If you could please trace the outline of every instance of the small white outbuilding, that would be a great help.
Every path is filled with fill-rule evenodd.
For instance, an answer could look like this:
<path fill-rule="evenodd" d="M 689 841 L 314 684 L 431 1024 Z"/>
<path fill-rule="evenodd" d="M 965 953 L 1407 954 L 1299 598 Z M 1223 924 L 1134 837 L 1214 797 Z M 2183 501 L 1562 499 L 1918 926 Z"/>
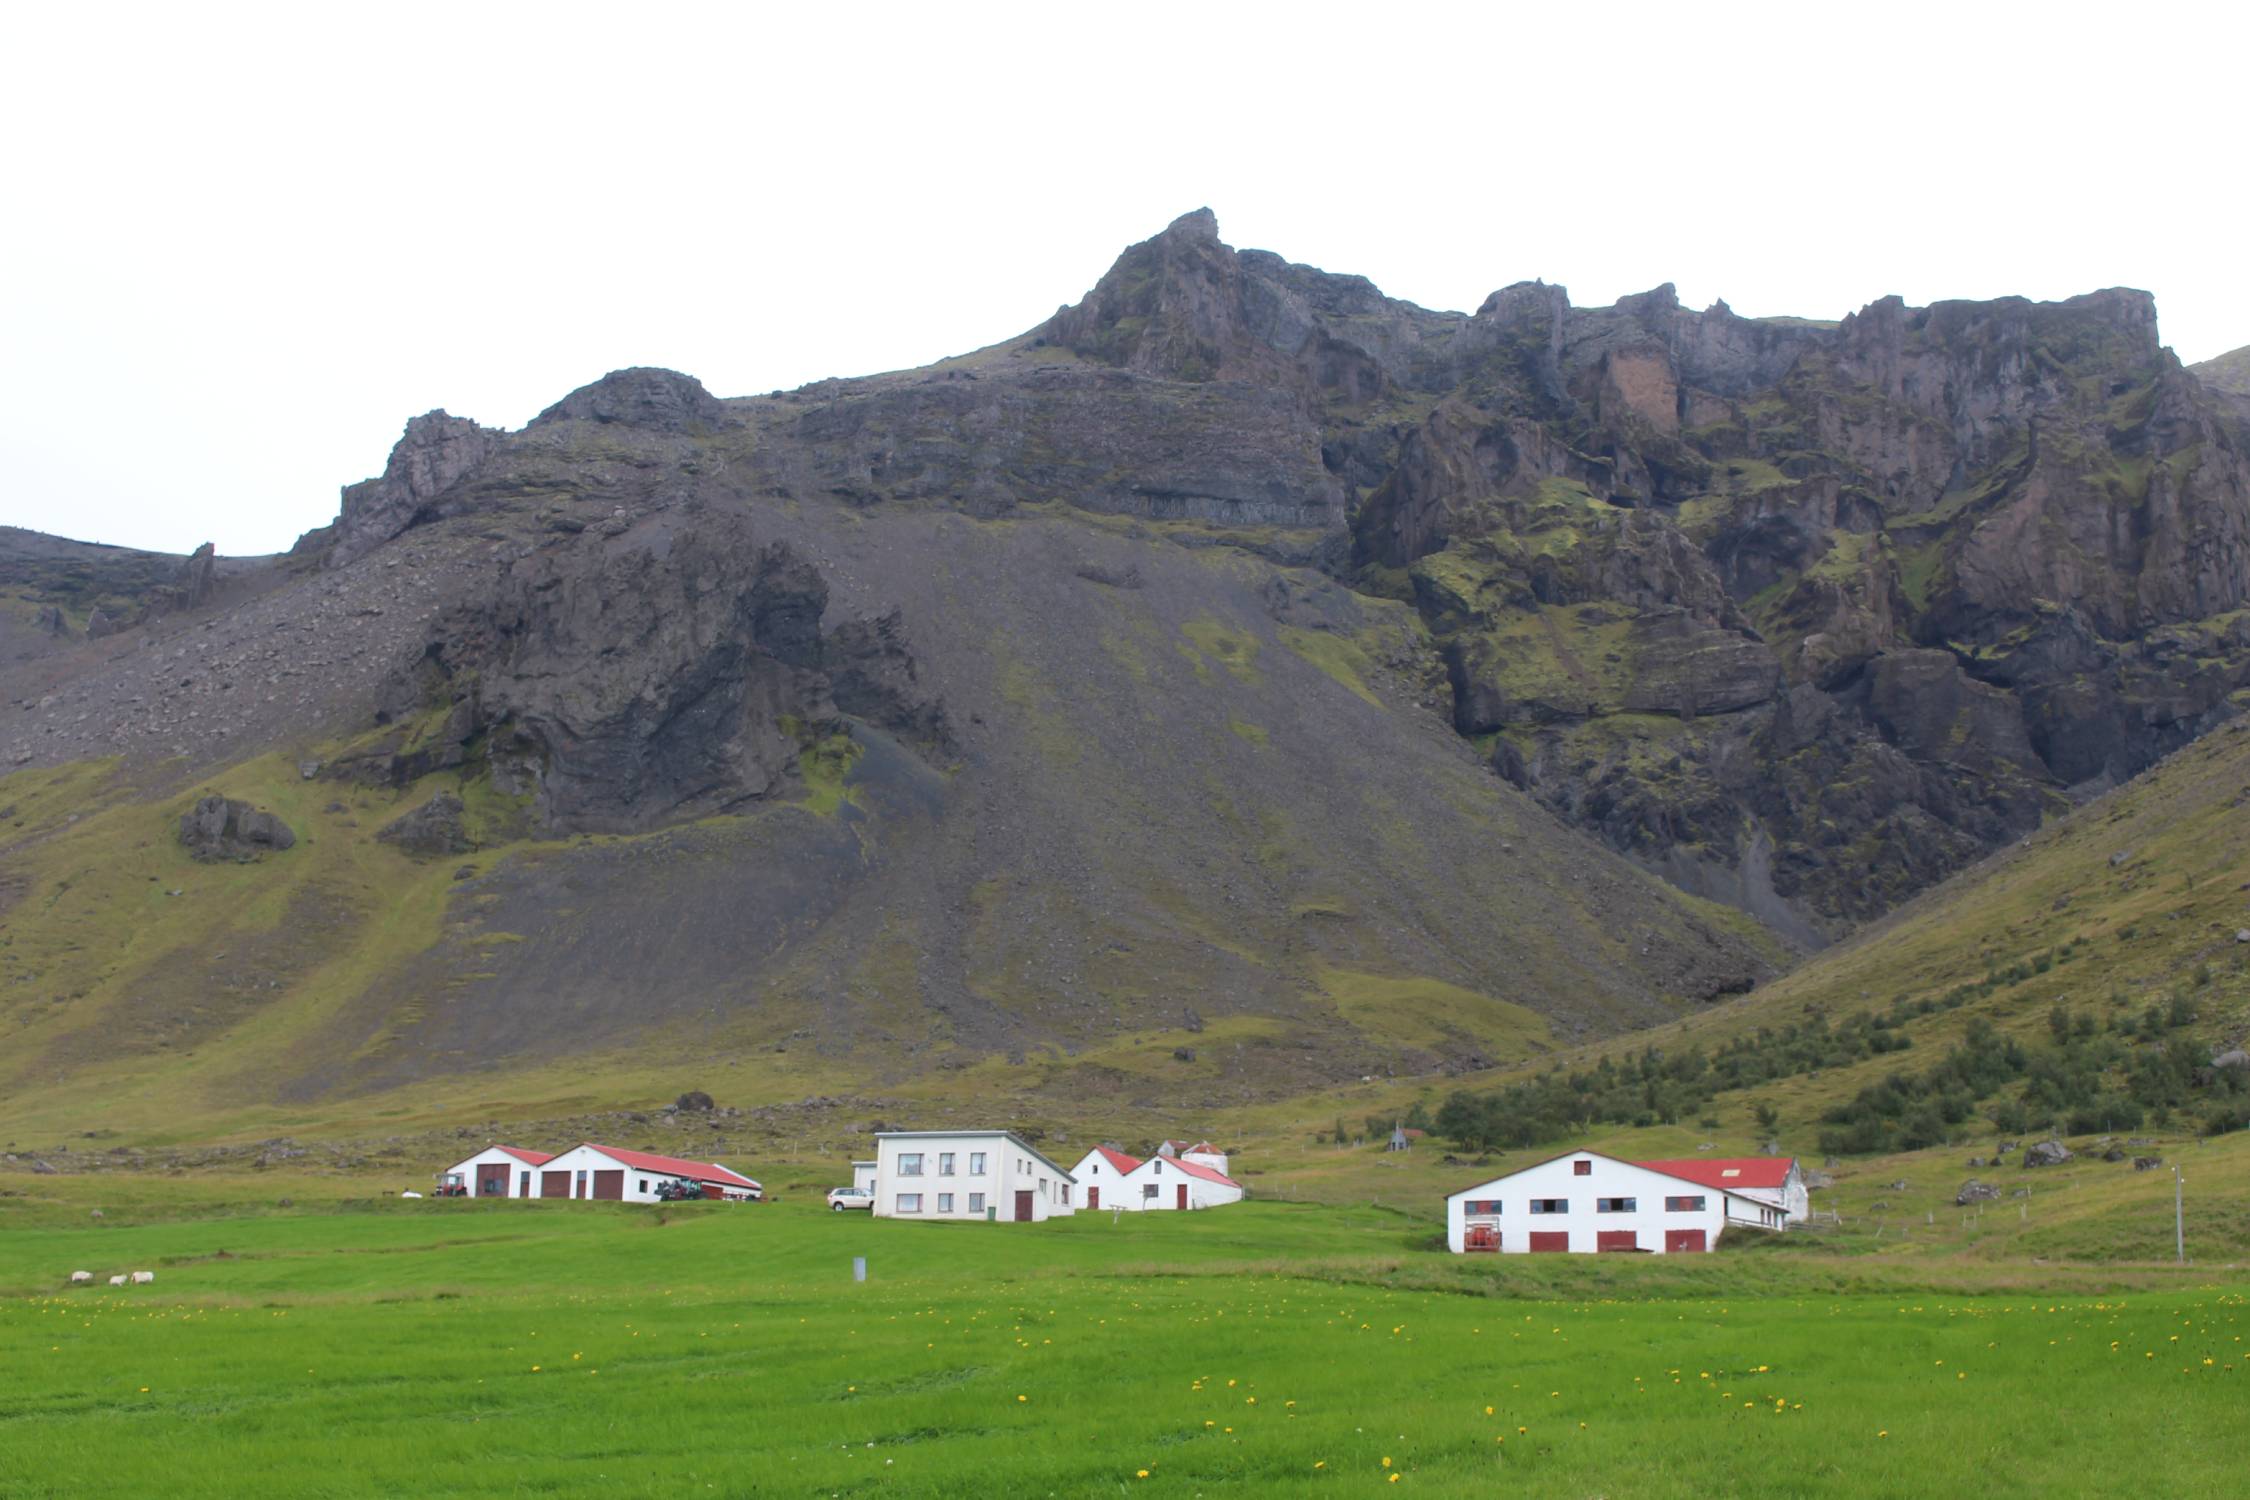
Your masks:
<path fill-rule="evenodd" d="M 1715 1187 L 1650 1163 L 1636 1163 L 1581 1149 L 1457 1191 L 1447 1197 L 1447 1245 L 1454 1253 L 1617 1252 L 1674 1253 L 1711 1250 L 1730 1227 L 1779 1232 L 1788 1223 L 1785 1208 L 1754 1198 L 1733 1187 Z"/>
<path fill-rule="evenodd" d="M 551 1159 L 548 1154 L 495 1143 L 439 1173 L 439 1188 L 443 1194 L 488 1197 L 528 1198 L 538 1196 L 534 1172 Z"/>

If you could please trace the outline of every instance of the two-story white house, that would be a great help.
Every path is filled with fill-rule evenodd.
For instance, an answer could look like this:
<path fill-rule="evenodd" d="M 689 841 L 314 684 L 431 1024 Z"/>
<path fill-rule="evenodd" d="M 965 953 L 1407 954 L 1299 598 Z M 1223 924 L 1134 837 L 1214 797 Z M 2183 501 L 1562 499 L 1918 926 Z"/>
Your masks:
<path fill-rule="evenodd" d="M 1558 1156 L 1447 1196 L 1447 1244 L 1454 1253 L 1613 1252 L 1679 1253 L 1711 1250 L 1731 1227 L 1777 1232 L 1787 1225 L 1786 1209 L 1730 1187 L 1716 1187 L 1649 1163 L 1635 1163 L 1584 1150 Z"/>
<path fill-rule="evenodd" d="M 877 1136 L 873 1210 L 874 1216 L 929 1220 L 1036 1222 L 1075 1212 L 1075 1177 L 1016 1135 L 1004 1130 L 883 1132 Z"/>

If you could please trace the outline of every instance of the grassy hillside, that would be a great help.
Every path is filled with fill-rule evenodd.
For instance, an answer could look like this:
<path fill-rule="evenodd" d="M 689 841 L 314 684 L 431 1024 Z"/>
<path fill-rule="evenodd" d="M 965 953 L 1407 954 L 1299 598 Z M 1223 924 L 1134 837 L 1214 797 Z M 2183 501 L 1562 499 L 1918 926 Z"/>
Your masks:
<path fill-rule="evenodd" d="M 2203 1274 L 2071 1273 L 1935 1284 L 1877 1266 L 1851 1284 L 1774 1252 L 1464 1261 L 1433 1252 L 1394 1214 L 1266 1203 L 1201 1215 L 1083 1216 L 1028 1229 L 906 1224 L 830 1216 L 809 1201 L 759 1208 L 622 1209 L 580 1204 L 432 1202 L 15 1230 L 0 1239 L 0 1335 L 23 1356 L 0 1364 L 11 1473 L 44 1494 L 521 1493 L 525 1488 L 796 1493 L 1349 1493 L 1512 1484 L 1547 1493 L 1794 1495 L 1812 1478 L 1873 1496 L 1971 1490 L 2030 1495 L 2136 1485 L 2181 1496 L 2227 1491 L 2246 1323 L 2241 1288 Z M 78 1266 L 155 1268 L 153 1287 L 60 1290 L 60 1273 Z M 851 1257 L 868 1257 L 870 1281 L 850 1280 Z"/>
<path fill-rule="evenodd" d="M 2188 367 L 2191 371 L 2208 386 L 2237 395 L 2250 396 L 2250 345 Z"/>

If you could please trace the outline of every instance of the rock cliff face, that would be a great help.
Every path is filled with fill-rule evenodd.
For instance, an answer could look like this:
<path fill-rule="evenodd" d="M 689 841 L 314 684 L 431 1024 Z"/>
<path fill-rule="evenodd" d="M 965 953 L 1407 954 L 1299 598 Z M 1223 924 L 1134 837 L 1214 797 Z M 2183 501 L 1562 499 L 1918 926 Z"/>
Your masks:
<path fill-rule="evenodd" d="M 114 753 L 202 769 L 332 735 L 320 773 L 395 799 L 393 843 L 437 856 L 569 833 L 727 841 L 699 824 L 834 795 L 844 766 L 934 849 L 931 892 L 884 887 L 959 964 L 923 986 L 960 1035 L 1099 1037 L 1123 991 L 1071 988 L 1115 952 L 1158 950 L 1211 913 L 1255 911 L 1275 952 L 1500 989 L 1490 956 L 1462 958 L 1540 880 L 1584 880 L 1604 901 L 1553 918 L 1597 930 L 1644 906 L 1665 935 L 1590 976 L 1589 1029 L 1748 981 L 1764 961 L 1615 880 L 1612 854 L 1811 943 L 1872 915 L 2235 714 L 2250 679 L 2250 405 L 2162 349 L 2147 296 L 2115 289 L 2052 304 L 1875 302 L 1835 324 L 1684 308 L 1669 285 L 1594 309 L 1537 280 L 1496 290 L 1470 315 L 1394 301 L 1366 281 L 1227 246 L 1203 210 L 1126 250 L 1085 297 L 1014 339 L 928 368 L 723 401 L 675 371 L 623 369 L 570 393 L 515 433 L 434 411 L 411 420 L 380 475 L 345 488 L 337 517 L 254 577 L 215 557 L 101 559 L 43 537 L 0 548 L 0 624 L 28 667 L 5 696 L 29 709 L 0 742 L 12 765 Z M 866 918 L 862 881 L 888 879 L 843 811 L 769 883 L 771 935 Z M 1073 930 L 1000 979 L 974 971 L 990 912 L 1033 866 L 1021 931 Z M 1253 972 L 1198 949 L 1186 972 L 1289 1015 L 1313 968 Z M 1610 851 L 1520 857 L 1524 793 Z M 1025 972 L 1086 1011 L 1027 1022 L 1030 1007 Z M 1446 935 L 1425 945 L 1426 912 L 1448 882 Z"/>

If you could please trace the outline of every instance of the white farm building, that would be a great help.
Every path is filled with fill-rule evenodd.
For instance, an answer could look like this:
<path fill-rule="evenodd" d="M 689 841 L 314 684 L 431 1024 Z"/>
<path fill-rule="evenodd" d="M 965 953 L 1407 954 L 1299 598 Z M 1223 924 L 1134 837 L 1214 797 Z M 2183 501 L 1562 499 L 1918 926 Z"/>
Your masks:
<path fill-rule="evenodd" d="M 1143 1159 L 1104 1145 L 1088 1152 L 1073 1169 L 1087 1208 L 1141 1211 L 1204 1209 L 1239 1202 L 1245 1195 L 1242 1187 L 1203 1159 L 1207 1147 L 1196 1153 L 1177 1155 L 1161 1154 Z"/>
<path fill-rule="evenodd" d="M 551 1158 L 545 1153 L 495 1143 L 441 1172 L 438 1179 L 440 1195 L 527 1198 L 537 1196 L 537 1170 Z"/>
<path fill-rule="evenodd" d="M 1073 1175 L 1009 1130 L 883 1132 L 877 1136 L 873 1215 L 927 1220 L 1037 1222 L 1075 1212 Z"/>
<path fill-rule="evenodd" d="M 654 1203 L 689 1186 L 706 1199 L 753 1201 L 763 1197 L 760 1183 L 721 1165 L 584 1142 L 547 1160 L 539 1171 L 539 1197 Z"/>
<path fill-rule="evenodd" d="M 1785 1229 L 1789 1216 L 1784 1202 L 1771 1201 L 1792 1177 L 1802 1183 L 1794 1161 L 1778 1158 L 1633 1163 L 1590 1151 L 1577 1150 L 1461 1190 L 1447 1197 L 1447 1240 L 1453 1253 L 1606 1252 L 1680 1253 L 1713 1250 L 1726 1229 L 1740 1227 L 1772 1232 Z M 1752 1196 L 1753 1181 L 1769 1196 Z"/>

